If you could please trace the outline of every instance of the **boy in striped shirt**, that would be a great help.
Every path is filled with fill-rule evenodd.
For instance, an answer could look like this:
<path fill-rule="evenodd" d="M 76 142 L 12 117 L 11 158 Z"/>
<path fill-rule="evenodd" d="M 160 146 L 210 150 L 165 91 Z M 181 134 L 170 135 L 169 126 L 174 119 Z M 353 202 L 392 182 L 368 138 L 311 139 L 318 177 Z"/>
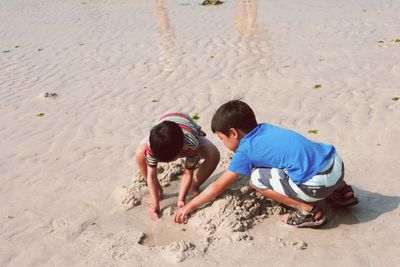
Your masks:
<path fill-rule="evenodd" d="M 188 114 L 179 112 L 168 113 L 159 118 L 153 125 L 148 136 L 141 143 L 137 149 L 135 155 L 136 163 L 146 180 L 149 189 L 151 200 L 150 217 L 156 221 L 159 217 L 160 208 L 159 203 L 163 195 L 163 190 L 157 178 L 157 163 L 174 161 L 179 158 L 186 158 L 185 166 L 180 187 L 177 205 L 180 208 L 184 206 L 186 197 L 191 187 L 194 196 L 198 194 L 200 185 L 210 176 L 215 169 L 218 163 L 220 158 L 218 149 L 206 138 L 204 133 L 201 128 Z M 194 171 L 199 162 L 200 158 L 205 160 L 200 164 L 196 173 Z"/>

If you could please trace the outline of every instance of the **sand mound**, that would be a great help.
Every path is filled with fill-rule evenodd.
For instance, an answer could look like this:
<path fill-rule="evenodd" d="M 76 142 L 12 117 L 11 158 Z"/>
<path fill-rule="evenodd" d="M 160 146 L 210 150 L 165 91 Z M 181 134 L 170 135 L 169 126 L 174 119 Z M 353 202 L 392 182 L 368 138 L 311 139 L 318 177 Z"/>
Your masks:
<path fill-rule="evenodd" d="M 170 182 L 176 180 L 183 174 L 184 168 L 184 164 L 185 164 L 183 159 L 177 159 L 179 160 L 173 162 L 167 163 L 162 163 L 158 164 L 157 171 L 158 175 L 158 179 L 161 185 L 162 186 L 166 186 L 170 185 Z"/>
<path fill-rule="evenodd" d="M 281 213 L 287 212 L 286 210 L 269 199 L 266 198 L 252 190 L 247 185 L 248 177 L 240 177 L 224 194 L 217 199 L 196 212 L 191 217 L 188 222 L 195 229 L 199 229 L 207 236 L 199 241 L 191 242 L 181 240 L 172 242 L 164 246 L 156 246 L 166 260 L 176 263 L 181 262 L 189 258 L 204 255 L 215 239 L 219 242 L 223 242 L 220 240 L 247 241 L 254 239 L 247 232 L 248 229 L 260 222 L 270 214 Z M 304 249 L 308 246 L 303 242 L 286 242 L 281 240 L 277 240 L 280 246 L 292 247 L 298 249 Z M 163 214 L 172 216 L 174 208 L 170 207 Z"/>
<path fill-rule="evenodd" d="M 229 233 L 236 241 L 252 239 L 245 232 L 250 228 L 260 222 L 270 214 L 287 212 L 286 210 L 275 202 L 260 195 L 247 186 L 249 178 L 242 175 L 237 181 L 218 198 L 193 214 L 188 223 L 199 229 L 208 236 L 220 233 Z M 115 193 L 119 197 L 124 210 L 128 210 L 140 204 L 143 196 L 148 193 L 144 177 L 138 172 L 134 177 L 131 186 L 121 188 Z M 168 186 L 172 181 L 176 180 L 183 174 L 184 166 L 184 160 L 180 159 L 174 162 L 159 164 L 157 169 L 159 181 L 162 186 Z M 233 153 L 228 153 L 221 161 L 219 165 L 225 168 L 229 163 Z M 171 207 L 166 209 L 163 213 L 168 216 L 172 216 L 175 209 Z"/>
<path fill-rule="evenodd" d="M 207 235 L 212 235 L 222 233 L 229 233 L 232 238 L 237 241 L 253 239 L 245 232 L 250 228 L 257 224 L 271 214 L 282 214 L 288 211 L 273 200 L 271 200 L 252 190 L 248 185 L 249 177 L 241 176 L 238 180 L 218 198 L 193 214 L 189 221 L 189 223 L 198 228 Z M 220 162 L 218 166 L 225 169 L 228 166 L 233 154 L 228 152 Z"/>
<path fill-rule="evenodd" d="M 116 233 L 110 233 L 98 241 L 97 247 L 88 254 L 83 265 L 100 266 L 134 266 L 131 264 L 140 260 L 144 260 L 150 256 L 152 252 L 147 247 L 140 245 L 145 235 L 141 232 L 132 230 L 127 230 Z"/>
<path fill-rule="evenodd" d="M 162 186 L 166 186 L 170 185 L 170 181 L 171 182 L 178 179 L 181 174 L 182 176 L 184 169 L 184 165 L 185 163 L 183 159 L 179 159 L 175 161 L 167 163 L 159 163 L 157 167 L 157 171 L 158 179 L 161 185 Z M 140 172 L 137 172 L 133 178 L 131 187 L 145 187 L 147 186 L 145 180 L 145 179 L 141 174 Z"/>
<path fill-rule="evenodd" d="M 248 179 L 245 177 L 241 177 L 237 183 L 236 183 L 220 197 L 194 214 L 188 222 L 200 229 L 209 236 L 218 233 L 227 233 L 244 232 L 261 221 L 269 215 L 277 213 L 281 214 L 287 211 L 284 208 L 278 205 L 274 201 L 270 200 L 250 189 L 246 184 Z M 249 237 L 242 234 L 238 234 L 236 240 L 249 239 Z"/>
<path fill-rule="evenodd" d="M 142 197 L 148 193 L 147 185 L 145 179 L 140 172 L 137 172 L 132 179 L 132 183 L 128 186 L 122 186 L 117 188 L 114 192 L 114 196 L 121 204 L 123 209 L 127 211 L 140 204 L 141 204 Z M 171 182 L 178 179 L 183 173 L 184 167 L 184 159 L 179 159 L 173 162 L 167 163 L 159 163 L 157 167 L 158 179 L 162 187 L 169 186 Z"/>
<path fill-rule="evenodd" d="M 168 245 L 164 246 L 160 246 L 159 249 L 161 253 L 166 259 L 175 263 L 181 262 L 191 257 L 202 255 L 203 253 L 201 250 L 197 249 L 195 245 L 189 242 L 182 240 L 178 241 L 176 241 L 171 243 Z"/>

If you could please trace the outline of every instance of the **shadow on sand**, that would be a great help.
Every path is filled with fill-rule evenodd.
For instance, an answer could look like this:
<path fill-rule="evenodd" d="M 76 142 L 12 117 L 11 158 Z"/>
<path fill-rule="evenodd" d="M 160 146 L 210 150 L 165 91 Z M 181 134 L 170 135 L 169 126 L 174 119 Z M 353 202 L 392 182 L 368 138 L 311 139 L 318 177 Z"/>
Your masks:
<path fill-rule="evenodd" d="M 362 189 L 352 186 L 355 192 L 355 194 L 359 199 L 360 202 L 356 205 L 352 207 L 345 208 L 339 209 L 333 208 L 327 203 L 322 203 L 323 208 L 327 211 L 328 219 L 328 223 L 321 228 L 325 229 L 329 229 L 338 227 L 341 224 L 351 225 L 356 224 L 366 223 L 372 221 L 376 219 L 380 216 L 386 213 L 393 211 L 399 207 L 400 200 L 400 196 L 388 196 L 373 192 L 366 191 Z"/>
<path fill-rule="evenodd" d="M 349 225 L 365 223 L 375 220 L 380 216 L 386 213 L 391 212 L 399 207 L 400 200 L 400 196 L 387 196 L 379 193 L 371 192 L 361 189 L 352 185 L 356 195 L 359 199 L 360 202 L 355 206 L 346 208 L 334 208 L 328 203 L 324 201 L 317 203 L 324 209 L 329 221 L 320 229 L 330 229 L 335 228 L 342 224 Z M 213 175 L 201 186 L 201 190 L 221 176 L 223 171 Z M 234 183 L 243 186 L 249 181 L 243 177 Z M 178 195 L 177 191 L 172 193 L 166 194 L 165 198 L 174 198 Z M 176 207 L 176 202 L 171 202 L 163 208 L 163 210 L 169 207 Z"/>

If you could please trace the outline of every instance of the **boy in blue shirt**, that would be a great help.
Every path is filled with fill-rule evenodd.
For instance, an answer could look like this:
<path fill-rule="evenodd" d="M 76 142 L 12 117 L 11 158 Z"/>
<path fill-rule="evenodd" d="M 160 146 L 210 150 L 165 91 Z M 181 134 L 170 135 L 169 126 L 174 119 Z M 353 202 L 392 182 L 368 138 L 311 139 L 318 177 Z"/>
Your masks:
<path fill-rule="evenodd" d="M 250 186 L 266 197 L 295 208 L 295 209 L 283 218 L 283 222 L 298 227 L 319 227 L 327 221 L 322 209 L 314 203 L 323 199 L 328 199 L 336 206 L 344 207 L 355 205 L 358 201 L 351 187 L 344 182 L 344 165 L 334 146 L 321 143 L 314 142 L 293 131 L 264 123 L 258 125 L 253 111 L 247 104 L 239 100 L 234 100 L 226 103 L 217 110 L 212 119 L 212 130 L 223 142 L 225 146 L 235 153 L 228 168 L 221 177 L 212 183 L 200 194 L 184 206 L 175 212 L 174 221 L 181 224 L 186 221 L 188 216 L 193 210 L 218 196 L 241 175 L 251 176 Z"/>

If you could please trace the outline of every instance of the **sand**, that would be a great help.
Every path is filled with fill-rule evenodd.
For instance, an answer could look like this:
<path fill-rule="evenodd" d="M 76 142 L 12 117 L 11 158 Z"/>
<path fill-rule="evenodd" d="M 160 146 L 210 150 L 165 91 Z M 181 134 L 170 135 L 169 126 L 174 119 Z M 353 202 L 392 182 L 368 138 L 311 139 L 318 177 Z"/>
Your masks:
<path fill-rule="evenodd" d="M 100 0 L 82 1 L 24 0 L 0 1 L 0 151 L 0 266 L 217 266 L 321 266 L 397 266 L 400 259 L 400 229 L 399 218 L 400 186 L 398 171 L 400 160 L 400 26 L 398 18 L 400 4 L 397 0 L 361 1 L 348 0 L 298 1 L 225 0 L 221 5 L 200 5 L 204 1 L 140 0 L 130 1 Z M 334 210 L 327 206 L 328 223 L 320 229 L 295 229 L 280 223 L 281 211 L 275 203 L 260 199 L 245 188 L 246 178 L 214 202 L 197 211 L 185 225 L 175 225 L 170 218 L 176 203 L 179 172 L 164 171 L 166 197 L 162 202 L 163 216 L 155 223 L 148 218 L 146 186 L 134 181 L 138 170 L 134 163 L 134 150 L 146 134 L 153 119 L 168 111 L 182 111 L 198 116 L 198 123 L 225 156 L 227 150 L 210 129 L 210 118 L 222 103 L 239 97 L 252 106 L 259 122 L 268 122 L 295 130 L 313 140 L 334 144 L 344 159 L 347 179 L 360 199 L 360 204 L 350 209 Z M 209 179 L 217 179 L 229 160 L 225 159 Z M 140 185 L 139 196 L 132 189 Z"/>

